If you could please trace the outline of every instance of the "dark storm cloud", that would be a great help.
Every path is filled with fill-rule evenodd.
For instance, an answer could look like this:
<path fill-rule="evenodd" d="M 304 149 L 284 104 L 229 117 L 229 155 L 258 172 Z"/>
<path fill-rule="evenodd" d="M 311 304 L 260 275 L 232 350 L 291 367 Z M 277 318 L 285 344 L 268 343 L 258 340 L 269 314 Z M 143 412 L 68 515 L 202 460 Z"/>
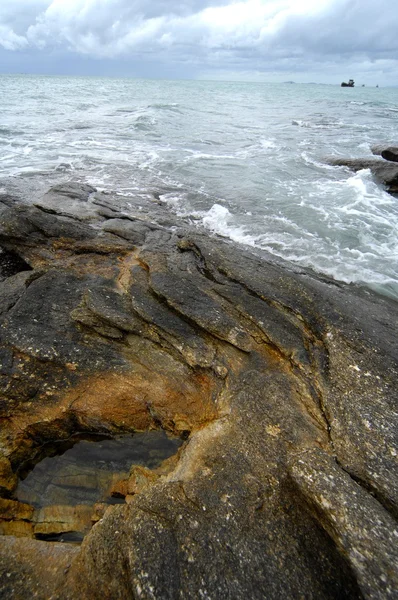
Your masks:
<path fill-rule="evenodd" d="M 153 70 L 169 68 L 177 77 L 189 63 L 192 77 L 231 72 L 231 76 L 252 72 L 255 78 L 262 73 L 301 73 L 311 78 L 311 73 L 322 75 L 324 81 L 333 80 L 342 69 L 346 71 L 355 69 L 365 78 L 389 72 L 389 78 L 398 76 L 398 13 L 387 0 L 211 0 L 61 0 L 3 0 L 0 9 L 0 45 L 8 52 L 33 52 L 62 55 L 72 65 L 78 54 L 88 61 L 114 61 L 116 71 L 126 61 L 137 64 L 150 60 Z"/>

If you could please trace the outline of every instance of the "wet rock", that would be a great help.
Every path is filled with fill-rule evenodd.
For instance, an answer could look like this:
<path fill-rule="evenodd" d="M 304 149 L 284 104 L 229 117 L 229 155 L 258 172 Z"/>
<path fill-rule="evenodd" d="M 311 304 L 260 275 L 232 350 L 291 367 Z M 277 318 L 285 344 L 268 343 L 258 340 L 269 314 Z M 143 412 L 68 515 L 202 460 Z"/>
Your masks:
<path fill-rule="evenodd" d="M 90 278 L 83 282 L 79 277 L 66 272 L 52 270 L 35 280 L 26 288 L 23 296 L 7 313 L 2 324 L 3 338 L 16 350 L 23 354 L 32 357 L 26 362 L 31 363 L 33 358 L 46 362 L 53 361 L 63 370 L 63 376 L 69 379 L 75 377 L 77 369 L 88 368 L 94 363 L 99 367 L 101 362 L 108 367 L 114 364 L 120 364 L 123 360 L 118 353 L 109 348 L 109 352 L 104 352 L 106 348 L 96 349 L 85 343 L 84 333 L 77 329 L 71 317 L 72 310 L 80 304 L 90 279 L 95 281 L 95 277 Z M 67 365 L 76 364 L 76 368 L 71 370 Z M 24 372 L 21 367 L 19 376 L 23 378 Z M 31 319 L 34 312 L 35 317 Z M 46 379 L 48 374 L 46 369 Z"/>
<path fill-rule="evenodd" d="M 171 273 L 167 274 L 156 272 L 151 276 L 150 286 L 153 291 L 175 310 L 184 316 L 190 321 L 219 338 L 245 351 L 249 351 L 251 347 L 251 342 L 250 338 L 237 321 L 230 317 L 219 301 L 215 301 L 212 297 L 194 283 L 188 275 L 177 277 Z"/>
<path fill-rule="evenodd" d="M 114 234 L 122 238 L 131 242 L 135 245 L 141 245 L 145 242 L 146 234 L 154 227 L 139 220 L 125 220 L 113 218 L 108 220 L 106 224 L 103 226 L 103 230 Z"/>
<path fill-rule="evenodd" d="M 65 217 L 71 217 L 80 221 L 96 219 L 98 220 L 99 216 L 97 211 L 89 201 L 90 196 L 96 192 L 95 188 L 89 185 L 74 182 L 60 184 L 52 187 L 35 205 L 40 209 L 51 214 L 61 215 Z"/>
<path fill-rule="evenodd" d="M 394 162 L 398 162 L 398 146 L 376 146 L 372 147 L 372 154 L 383 156 L 381 157 L 385 159 L 385 160 Z"/>
<path fill-rule="evenodd" d="M 2 282 L 0 292 L 0 314 L 4 314 L 14 306 L 24 293 L 29 284 L 37 277 L 37 273 L 30 272 L 30 270 L 25 270 L 14 275 L 8 277 Z"/>
<path fill-rule="evenodd" d="M 33 467 L 19 484 L 14 495 L 21 501 L 31 504 L 37 509 L 59 505 L 75 506 L 82 504 L 93 506 L 99 502 L 109 503 L 111 494 L 122 498 L 129 492 L 113 494 L 121 482 L 128 476 L 131 464 L 135 462 L 154 468 L 161 464 L 163 460 L 173 455 L 181 444 L 179 438 L 168 438 L 161 430 L 139 434 L 119 436 L 115 438 L 100 436 L 83 436 L 90 439 L 74 438 L 48 448 L 48 456 Z M 143 473 L 153 473 L 148 469 L 136 466 L 138 470 L 143 469 Z M 25 470 L 30 470 L 27 464 Z"/>
<path fill-rule="evenodd" d="M 398 501 L 397 429 L 398 373 L 398 304 L 364 288 L 336 283 L 261 252 L 242 248 L 191 229 L 177 218 L 169 231 L 158 226 L 171 218 L 166 206 L 131 198 L 128 219 L 125 214 L 127 205 L 121 197 L 74 190 L 72 194 L 52 191 L 67 201 L 67 207 L 54 204 L 51 212 L 13 200 L 0 209 L 0 242 L 7 251 L 17 253 L 33 271 L 10 274 L 0 284 L 0 344 L 2 496 L 11 496 L 17 475 L 42 458 L 51 445 L 83 432 L 112 434 L 163 429 L 186 440 L 178 452 L 160 465 L 156 448 L 148 468 L 136 466 L 112 480 L 110 487 L 123 503 L 106 508 L 102 502 L 74 507 L 58 500 L 28 516 L 2 521 L 3 533 L 27 536 L 23 539 L 4 535 L 0 549 L 3 597 L 74 598 L 271 598 L 394 598 L 397 571 L 394 538 Z M 390 186 L 395 185 L 397 166 L 379 160 L 343 162 L 354 169 L 369 168 Z M 49 558 L 48 544 L 28 538 L 33 535 L 49 538 L 68 532 L 87 532 L 81 547 L 51 543 L 54 558 Z M 53 477 L 59 490 L 67 479 L 78 488 L 81 482 L 73 472 Z M 74 201 L 89 210 L 91 216 L 82 218 Z"/>
<path fill-rule="evenodd" d="M 73 200 L 78 200 L 82 202 L 86 202 L 92 193 L 96 192 L 96 188 L 87 184 L 76 182 L 67 182 L 53 186 L 49 192 L 45 196 L 52 194 L 58 194 L 64 196 Z"/>
<path fill-rule="evenodd" d="M 386 160 L 394 162 L 398 162 L 398 147 L 391 147 L 382 151 L 381 156 Z"/>
<path fill-rule="evenodd" d="M 387 191 L 392 194 L 398 193 L 398 166 L 393 163 L 375 159 L 349 159 L 333 158 L 328 161 L 330 165 L 339 166 L 346 166 L 354 171 L 358 171 L 364 169 L 370 169 L 370 170 L 377 181 L 387 186 Z"/>
<path fill-rule="evenodd" d="M 88 226 L 76 222 L 66 217 L 53 215 L 47 213 L 33 206 L 19 207 L 16 213 L 14 208 L 5 207 L 0 210 L 0 238 L 6 242 L 9 237 L 19 239 L 23 245 L 32 245 L 35 247 L 47 239 L 56 238 L 69 238 L 75 240 L 80 240 L 94 238 L 95 235 Z"/>
<path fill-rule="evenodd" d="M 204 367 L 208 367 L 212 365 L 215 355 L 215 350 L 211 341 L 203 338 L 198 332 L 192 323 L 181 318 L 165 306 L 164 303 L 150 293 L 149 289 L 149 285 L 147 281 L 139 282 L 139 276 L 135 268 L 132 273 L 135 282 L 130 286 L 129 291 L 131 295 L 131 306 L 136 314 L 148 325 L 156 325 L 158 338 L 160 336 L 168 343 L 184 356 L 184 360 L 191 366 L 198 365 Z M 150 338 L 150 330 L 146 333 Z"/>

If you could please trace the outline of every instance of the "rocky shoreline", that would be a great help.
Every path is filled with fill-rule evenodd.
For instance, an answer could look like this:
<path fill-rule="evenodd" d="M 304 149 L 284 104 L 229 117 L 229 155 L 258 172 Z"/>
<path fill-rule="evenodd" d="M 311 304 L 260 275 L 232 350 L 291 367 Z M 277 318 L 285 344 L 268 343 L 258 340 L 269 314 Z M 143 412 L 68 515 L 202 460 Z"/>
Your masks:
<path fill-rule="evenodd" d="M 0 197 L 0 381 L 1 385 L 0 418 L 0 587 L 2 598 L 220 599 L 231 598 L 394 598 L 398 587 L 397 516 L 398 512 L 397 423 L 398 304 L 365 288 L 341 284 L 276 259 L 261 251 L 250 251 L 201 232 L 172 217 L 160 202 L 129 199 L 129 212 L 125 212 L 120 198 L 77 183 L 59 184 L 33 203 L 4 193 Z M 60 505 L 52 508 L 52 520 L 42 520 L 30 505 L 19 501 L 15 492 L 25 462 L 39 463 L 51 444 L 66 441 L 79 434 L 114 435 L 159 430 L 182 440 L 180 449 L 154 469 L 133 465 L 128 477 L 115 482 L 113 492 L 125 501 L 120 505 L 82 508 L 93 526 L 80 545 L 39 540 L 43 527 L 47 533 L 75 527 L 72 507 Z"/>
<path fill-rule="evenodd" d="M 376 156 L 380 156 L 383 160 L 377 158 L 373 159 L 369 158 L 333 158 L 328 160 L 329 164 L 336 166 L 344 166 L 356 171 L 369 168 L 372 174 L 379 183 L 385 185 L 387 192 L 394 196 L 398 195 L 398 163 L 398 146 L 385 146 L 377 145 L 372 148 L 372 153 Z"/>

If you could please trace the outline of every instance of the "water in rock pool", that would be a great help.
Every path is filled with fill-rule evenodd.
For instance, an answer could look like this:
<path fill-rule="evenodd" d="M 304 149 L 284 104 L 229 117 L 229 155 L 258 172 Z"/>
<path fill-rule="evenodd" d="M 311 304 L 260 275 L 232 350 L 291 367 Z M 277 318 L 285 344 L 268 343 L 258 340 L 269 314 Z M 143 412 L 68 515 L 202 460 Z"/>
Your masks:
<path fill-rule="evenodd" d="M 398 88 L 342 88 L 338 85 L 234 83 L 230 82 L 164 81 L 78 77 L 21 76 L 0 76 L 1 117 L 0 124 L 0 188 L 7 189 L 17 181 L 26 188 L 26 197 L 34 199 L 33 190 L 42 190 L 54 183 L 73 179 L 93 184 L 100 189 L 117 191 L 126 198 L 124 209 L 128 212 L 128 198 L 157 194 L 173 212 L 235 241 L 264 248 L 274 254 L 347 282 L 362 282 L 398 299 L 398 200 L 387 194 L 366 169 L 355 174 L 343 167 L 332 167 L 325 163 L 325 157 L 371 157 L 372 144 L 396 142 L 398 114 Z"/>
<path fill-rule="evenodd" d="M 35 507 L 35 537 L 48 540 L 79 541 L 89 529 L 96 517 L 101 515 L 108 504 L 124 502 L 123 498 L 112 496 L 112 491 L 120 480 L 128 477 L 132 465 L 140 465 L 150 469 L 156 468 L 162 461 L 175 453 L 182 442 L 180 438 L 170 438 L 162 431 L 154 431 L 105 439 L 100 436 L 91 435 L 72 439 L 68 445 L 75 444 L 62 454 L 46 457 L 29 471 L 26 477 L 20 481 L 15 495 L 19 501 Z M 48 447 L 52 455 L 57 449 L 55 443 Z M 60 453 L 65 447 L 65 442 L 57 448 Z"/>

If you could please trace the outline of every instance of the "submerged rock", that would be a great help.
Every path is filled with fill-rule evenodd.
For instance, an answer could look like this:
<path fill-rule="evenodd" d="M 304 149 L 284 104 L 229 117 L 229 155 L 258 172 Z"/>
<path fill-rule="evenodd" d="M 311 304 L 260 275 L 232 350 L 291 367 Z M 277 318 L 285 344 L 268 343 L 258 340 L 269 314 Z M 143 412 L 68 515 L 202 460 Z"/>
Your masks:
<path fill-rule="evenodd" d="M 8 274 L 0 285 L 1 310 L 0 369 L 2 431 L 0 435 L 2 494 L 12 503 L 17 478 L 28 462 L 39 462 L 50 445 L 84 432 L 111 434 L 159 429 L 187 440 L 176 454 L 151 471 L 133 464 L 129 475 L 114 483 L 112 490 L 124 503 L 108 507 L 103 502 L 88 508 L 53 505 L 44 508 L 37 523 L 26 508 L 13 519 L 0 544 L 0 588 L 3 598 L 157 598 L 259 598 L 393 598 L 398 586 L 398 552 L 395 540 L 398 495 L 397 434 L 398 305 L 366 289 L 334 282 L 258 251 L 250 251 L 192 229 L 180 219 L 168 230 L 163 224 L 171 219 L 165 206 L 130 198 L 127 216 L 121 197 L 103 196 L 90 189 L 66 186 L 53 190 L 34 206 L 16 200 L 0 205 L 0 246 L 21 258 L 21 270 Z M 38 539 L 77 525 L 90 530 L 81 546 L 45 542 Z"/>

